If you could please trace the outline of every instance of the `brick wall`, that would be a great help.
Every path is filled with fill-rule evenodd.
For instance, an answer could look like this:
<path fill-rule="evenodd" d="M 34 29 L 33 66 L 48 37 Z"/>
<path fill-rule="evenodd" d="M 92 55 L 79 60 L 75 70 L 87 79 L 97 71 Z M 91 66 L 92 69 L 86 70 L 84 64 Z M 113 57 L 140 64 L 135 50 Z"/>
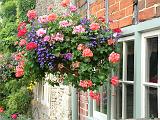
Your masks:
<path fill-rule="evenodd" d="M 79 92 L 78 96 L 79 100 L 78 99 L 79 107 L 79 120 L 86 120 L 86 116 L 88 116 L 88 96 L 87 92 Z"/>

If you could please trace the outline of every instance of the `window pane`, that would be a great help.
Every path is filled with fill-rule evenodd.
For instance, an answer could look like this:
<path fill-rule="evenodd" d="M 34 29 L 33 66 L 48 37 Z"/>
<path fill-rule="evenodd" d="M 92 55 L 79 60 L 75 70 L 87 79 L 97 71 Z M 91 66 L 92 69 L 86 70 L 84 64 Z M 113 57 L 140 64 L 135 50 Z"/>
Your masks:
<path fill-rule="evenodd" d="M 119 69 L 118 73 L 119 71 L 118 75 L 119 73 L 119 79 L 122 80 L 122 76 L 123 66 L 123 43 L 122 42 L 118 44 L 118 46 L 120 53 L 121 57 L 120 58 Z"/>
<path fill-rule="evenodd" d="M 117 88 L 117 119 L 121 119 L 122 117 L 122 84 L 120 84 Z"/>
<path fill-rule="evenodd" d="M 127 120 L 129 118 L 133 118 L 133 99 L 134 101 L 133 96 L 133 85 L 126 85 L 127 92 L 126 90 L 127 97 L 127 101 L 126 110 L 126 114 Z"/>
<path fill-rule="evenodd" d="M 158 75 L 158 38 L 156 37 L 154 38 L 147 39 L 147 49 L 146 47 L 147 54 L 147 58 L 146 62 L 147 62 L 146 66 L 147 70 L 146 72 L 147 82 L 157 83 L 158 78 L 157 73 Z"/>
<path fill-rule="evenodd" d="M 146 110 L 146 117 L 149 118 L 158 118 L 158 103 L 157 99 L 158 101 L 157 94 L 157 88 L 147 87 L 146 88 L 146 104 L 145 102 L 146 108 L 145 106 Z"/>
<path fill-rule="evenodd" d="M 134 41 L 130 41 L 128 42 L 127 43 L 127 80 L 129 81 L 133 81 L 134 79 Z"/>

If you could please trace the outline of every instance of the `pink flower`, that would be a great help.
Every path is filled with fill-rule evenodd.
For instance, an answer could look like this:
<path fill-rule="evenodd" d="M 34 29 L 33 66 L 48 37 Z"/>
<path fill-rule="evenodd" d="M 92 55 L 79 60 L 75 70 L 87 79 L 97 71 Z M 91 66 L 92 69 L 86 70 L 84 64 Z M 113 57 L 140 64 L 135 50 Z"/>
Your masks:
<path fill-rule="evenodd" d="M 47 9 L 48 11 L 52 10 L 52 9 L 54 5 L 52 4 L 50 4 Z"/>
<path fill-rule="evenodd" d="M 17 40 L 14 44 L 14 45 L 18 45 L 18 41 Z"/>
<path fill-rule="evenodd" d="M 66 27 L 71 26 L 71 23 L 66 20 L 61 21 L 59 23 L 60 27 Z"/>
<path fill-rule="evenodd" d="M 45 41 L 49 41 L 50 40 L 50 36 L 46 36 L 42 39 Z"/>
<path fill-rule="evenodd" d="M 22 58 L 22 54 L 20 53 L 19 53 L 15 55 L 15 60 L 18 61 Z"/>
<path fill-rule="evenodd" d="M 90 29 L 93 30 L 99 30 L 100 26 L 98 23 L 93 23 L 91 24 L 90 25 Z"/>
<path fill-rule="evenodd" d="M 98 20 L 102 21 L 100 22 L 105 22 L 105 18 L 103 17 L 98 17 Z"/>
<path fill-rule="evenodd" d="M 11 117 L 13 119 L 17 119 L 18 115 L 16 114 L 12 114 Z"/>
<path fill-rule="evenodd" d="M 80 87 L 85 88 L 92 87 L 93 84 L 91 80 L 80 80 L 79 86 L 82 86 Z"/>
<path fill-rule="evenodd" d="M 49 15 L 48 16 L 48 21 L 52 22 L 56 20 L 57 19 L 57 15 L 53 13 Z"/>
<path fill-rule="evenodd" d="M 44 16 L 40 16 L 38 19 L 39 23 L 47 23 L 48 21 L 48 16 L 46 15 L 42 15 Z"/>
<path fill-rule="evenodd" d="M 76 6 L 72 5 L 69 7 L 71 12 L 75 12 L 77 10 Z"/>
<path fill-rule="evenodd" d="M 70 1 L 71 0 L 64 0 L 61 2 L 61 6 L 66 7 L 69 5 Z"/>
<path fill-rule="evenodd" d="M 16 68 L 16 72 L 15 76 L 18 77 L 22 77 L 24 74 L 24 69 L 22 67 L 18 66 Z"/>
<path fill-rule="evenodd" d="M 108 45 L 111 45 L 115 43 L 115 40 L 111 39 L 108 40 Z"/>
<path fill-rule="evenodd" d="M 32 50 L 36 48 L 37 48 L 37 44 L 33 42 L 29 42 L 26 46 L 26 50 Z"/>
<path fill-rule="evenodd" d="M 19 45 L 19 46 L 23 47 L 22 46 L 26 45 L 27 41 L 25 39 L 21 39 Z"/>
<path fill-rule="evenodd" d="M 18 63 L 18 67 L 24 68 L 25 62 L 26 61 L 22 60 Z"/>
<path fill-rule="evenodd" d="M 36 19 L 37 15 L 36 11 L 34 10 L 29 10 L 27 14 L 27 15 L 29 19 L 29 20 Z"/>
<path fill-rule="evenodd" d="M 85 31 L 84 27 L 81 25 L 77 25 L 79 26 L 75 26 L 73 29 L 73 33 L 72 31 L 73 34 L 80 33 L 84 33 Z"/>
<path fill-rule="evenodd" d="M 64 38 L 63 34 L 57 33 L 54 35 L 52 35 L 51 39 L 54 41 L 63 41 L 64 39 Z"/>
<path fill-rule="evenodd" d="M 70 16 L 70 13 L 62 13 L 64 14 L 61 16 L 66 17 Z"/>
<path fill-rule="evenodd" d="M 42 28 L 40 28 L 40 29 L 36 31 L 37 36 L 42 37 L 45 33 L 46 35 L 46 30 Z"/>
<path fill-rule="evenodd" d="M 120 54 L 113 52 L 109 55 L 109 57 L 108 58 L 111 63 L 116 63 L 120 61 Z"/>
<path fill-rule="evenodd" d="M 96 93 L 91 90 L 90 91 L 90 96 L 91 98 L 96 100 L 97 101 L 101 100 L 100 99 L 100 94 L 98 93 Z"/>
<path fill-rule="evenodd" d="M 93 53 L 89 48 L 85 48 L 83 51 L 82 56 L 85 57 L 93 57 Z"/>
<path fill-rule="evenodd" d="M 0 106 L 0 113 L 3 113 L 4 112 L 4 108 Z"/>
<path fill-rule="evenodd" d="M 84 50 L 85 49 L 85 45 L 83 44 L 79 44 L 77 48 L 78 51 Z"/>
<path fill-rule="evenodd" d="M 111 80 L 111 84 L 114 86 L 118 86 L 119 82 L 119 80 L 117 76 L 112 76 Z"/>

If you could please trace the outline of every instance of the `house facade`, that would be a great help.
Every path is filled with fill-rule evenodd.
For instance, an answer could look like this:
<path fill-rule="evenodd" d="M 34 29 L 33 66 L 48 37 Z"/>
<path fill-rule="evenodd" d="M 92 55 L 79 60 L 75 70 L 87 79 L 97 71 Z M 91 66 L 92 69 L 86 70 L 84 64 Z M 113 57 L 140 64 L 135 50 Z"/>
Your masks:
<path fill-rule="evenodd" d="M 100 101 L 96 102 L 90 98 L 88 92 L 78 92 L 75 88 L 71 87 L 64 86 L 58 87 L 53 88 L 47 84 L 42 85 L 38 88 L 44 87 L 41 91 L 46 91 L 40 93 L 38 89 L 36 93 L 41 97 L 39 99 L 35 98 L 39 102 L 40 106 L 38 107 L 39 111 L 43 111 L 45 112 L 39 112 L 40 117 L 43 113 L 45 117 L 42 117 L 42 120 L 85 120 L 116 120 L 120 119 L 127 120 L 125 119 L 156 118 L 160 118 L 160 0 L 72 0 L 72 4 L 75 4 L 78 8 L 78 12 L 83 16 L 87 16 L 88 18 L 92 15 L 99 17 L 105 17 L 106 21 L 110 21 L 110 26 L 112 29 L 117 28 L 122 28 L 123 34 L 119 41 L 118 40 L 121 53 L 121 59 L 118 72 L 116 73 L 119 77 L 120 81 L 120 85 L 116 88 L 112 86 L 105 85 L 100 88 Z M 37 0 L 37 6 L 41 9 L 51 3 L 58 0 Z M 40 99 L 45 97 L 45 101 L 50 101 L 46 104 L 43 104 L 45 107 L 48 103 L 48 107 L 46 110 L 50 109 L 47 113 L 44 108 L 40 108 L 42 103 Z M 61 118 L 55 116 L 58 111 L 61 111 L 61 114 L 66 115 Z M 53 97 L 58 100 L 53 104 Z M 57 106 L 62 103 L 62 107 Z M 43 13 L 47 12 L 44 9 Z M 55 114 L 53 111 L 56 109 Z M 45 116 L 46 112 L 48 117 Z M 69 102 L 63 102 L 67 100 Z M 58 95 L 55 97 L 56 93 Z"/>

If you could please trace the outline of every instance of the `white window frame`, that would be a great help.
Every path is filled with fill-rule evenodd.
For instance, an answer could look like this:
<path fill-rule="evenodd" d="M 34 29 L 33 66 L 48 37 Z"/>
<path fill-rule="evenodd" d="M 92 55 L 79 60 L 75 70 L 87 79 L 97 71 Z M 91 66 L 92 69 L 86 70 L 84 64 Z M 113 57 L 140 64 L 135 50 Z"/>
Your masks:
<path fill-rule="evenodd" d="M 142 107 L 141 105 L 142 111 L 142 116 L 140 117 L 145 118 L 145 105 L 146 101 L 145 96 L 146 91 L 145 89 L 148 85 L 148 87 L 152 87 L 157 88 L 158 94 L 157 92 L 158 97 L 157 95 L 158 101 L 157 99 L 158 103 L 158 118 L 160 118 L 160 30 L 156 30 L 154 31 L 143 33 L 142 34 L 142 39 L 141 37 L 142 45 L 141 43 L 142 53 L 140 53 L 144 56 L 141 56 L 141 66 L 142 70 L 141 73 L 142 73 L 141 77 L 142 83 L 141 88 L 142 102 L 141 100 L 142 105 L 141 103 Z M 146 75 L 146 63 L 145 61 L 147 53 L 146 52 L 146 46 L 147 40 L 148 38 L 152 38 L 154 37 L 158 37 L 158 82 L 156 83 L 150 83 L 145 81 Z"/>

